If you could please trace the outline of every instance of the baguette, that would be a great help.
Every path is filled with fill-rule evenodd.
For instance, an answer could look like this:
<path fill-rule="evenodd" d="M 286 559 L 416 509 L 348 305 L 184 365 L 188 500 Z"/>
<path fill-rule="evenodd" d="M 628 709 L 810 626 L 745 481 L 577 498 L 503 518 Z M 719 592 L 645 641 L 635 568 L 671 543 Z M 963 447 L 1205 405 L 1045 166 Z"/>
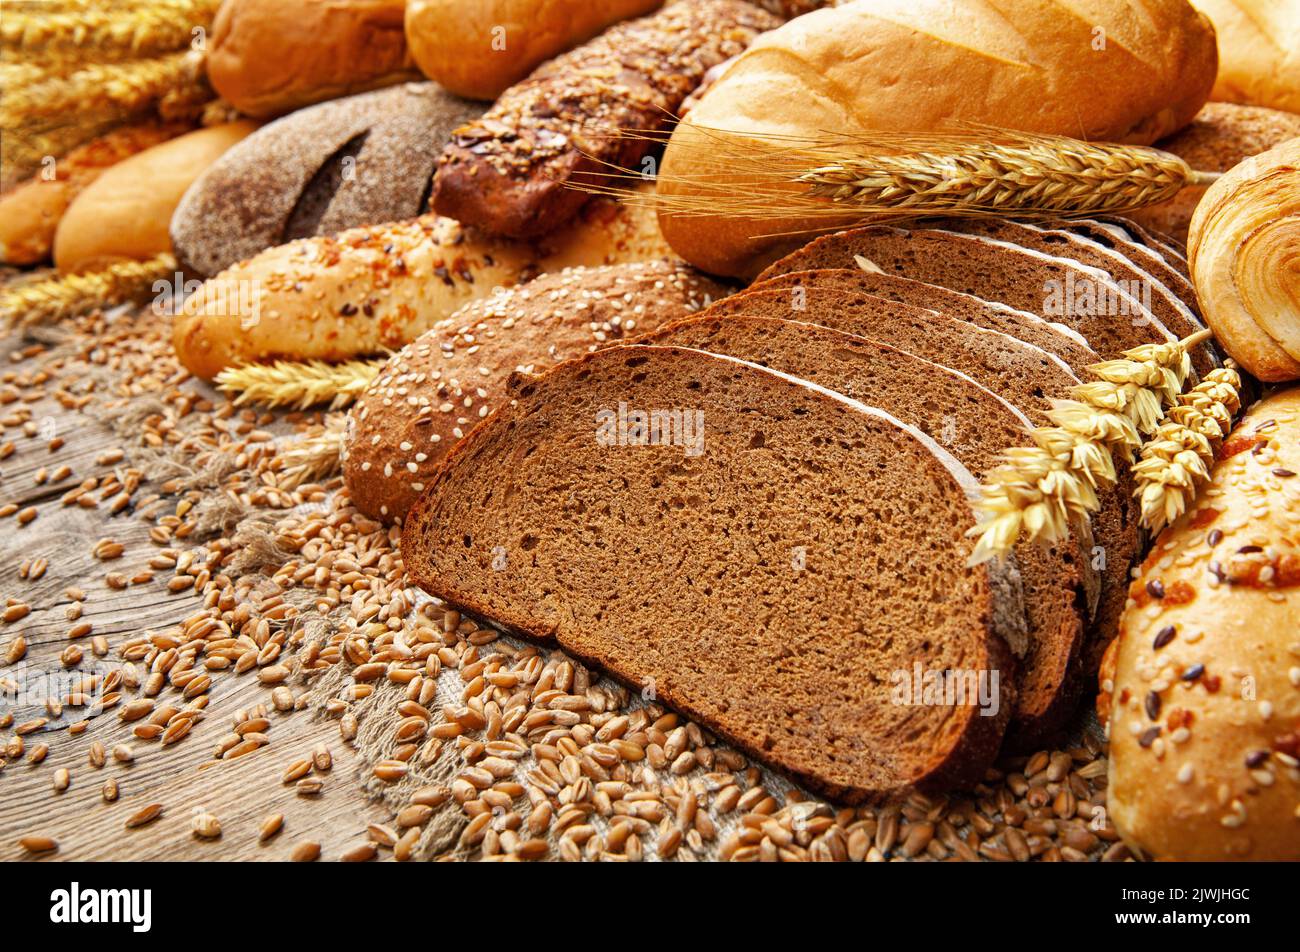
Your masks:
<path fill-rule="evenodd" d="M 1261 401 L 1246 414 L 1220 451 L 1209 482 L 1192 508 L 1161 534 L 1130 590 L 1130 603 L 1103 667 L 1100 706 L 1110 719 L 1109 814 L 1117 830 L 1137 854 L 1159 860 L 1296 860 L 1300 853 L 1300 539 L 1300 389 L 1292 388 Z"/>
<path fill-rule="evenodd" d="M 173 328 L 174 345 L 181 361 L 193 374 L 209 380 L 226 367 L 273 358 L 337 360 L 399 348 L 473 300 L 489 296 L 496 287 L 513 285 L 551 270 L 657 259 L 669 255 L 650 210 L 602 201 L 593 203 L 572 226 L 538 243 L 511 242 L 477 236 L 450 219 L 427 216 L 407 222 L 349 230 L 336 236 L 304 239 L 275 247 L 208 280 L 185 302 Z"/>
<path fill-rule="evenodd" d="M 149 123 L 116 129 L 73 150 L 52 165 L 53 177 L 49 179 L 41 173 L 0 196 L 0 262 L 15 265 L 32 265 L 49 259 L 58 225 L 67 209 L 80 193 L 106 170 L 118 162 L 179 135 L 189 127 L 182 124 L 163 124 Z"/>
<path fill-rule="evenodd" d="M 465 433 L 503 401 L 508 375 L 517 370 L 538 374 L 548 366 L 688 315 L 727 293 L 724 286 L 674 262 L 640 262 L 606 267 L 566 269 L 471 302 L 394 355 L 352 409 L 342 459 L 344 480 L 354 504 L 361 512 L 384 521 L 401 520 L 448 452 Z"/>
<path fill-rule="evenodd" d="M 569 184 L 597 185 L 608 180 L 609 166 L 624 168 L 636 165 L 654 145 L 647 133 L 664 128 L 710 67 L 742 51 L 762 31 L 779 24 L 778 18 L 742 0 L 682 0 L 651 16 L 612 27 L 596 39 L 543 65 L 524 82 L 508 90 L 481 119 L 462 128 L 443 152 L 435 179 L 432 206 L 437 212 L 492 234 L 529 239 L 551 232 L 570 219 L 589 197 Z"/>
<path fill-rule="evenodd" d="M 626 18 L 646 14 L 658 7 L 663 0 L 605 0 L 601 3 L 579 0 L 408 0 L 405 15 L 405 35 L 413 57 L 423 74 L 455 94 L 474 99 L 493 100 L 543 62 L 587 40 L 609 26 Z"/>

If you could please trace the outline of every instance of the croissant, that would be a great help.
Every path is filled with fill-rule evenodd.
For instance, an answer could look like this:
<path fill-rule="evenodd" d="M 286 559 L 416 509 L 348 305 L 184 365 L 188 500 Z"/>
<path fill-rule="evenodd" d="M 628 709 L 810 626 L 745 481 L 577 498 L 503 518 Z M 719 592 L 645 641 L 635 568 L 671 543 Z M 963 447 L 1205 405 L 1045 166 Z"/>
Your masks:
<path fill-rule="evenodd" d="M 1279 382 L 1300 379 L 1300 138 L 1294 138 L 1238 164 L 1212 185 L 1196 209 L 1189 230 L 1188 251 L 1193 281 L 1205 318 L 1222 345 L 1239 364 L 1262 381 Z"/>

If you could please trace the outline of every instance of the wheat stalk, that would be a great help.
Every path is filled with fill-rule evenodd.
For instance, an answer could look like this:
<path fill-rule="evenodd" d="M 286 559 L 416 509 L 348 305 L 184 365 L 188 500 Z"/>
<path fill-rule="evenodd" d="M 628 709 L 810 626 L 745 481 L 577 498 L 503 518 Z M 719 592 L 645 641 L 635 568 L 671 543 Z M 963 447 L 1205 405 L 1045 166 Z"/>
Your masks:
<path fill-rule="evenodd" d="M 162 3 L 156 1 L 123 10 L 98 7 L 85 7 L 54 11 L 11 11 L 0 22 L 0 43 L 6 51 L 21 55 L 26 62 L 65 67 L 67 63 L 106 62 L 136 58 L 174 50 L 190 45 L 195 28 L 209 29 L 220 0 L 178 0 Z"/>
<path fill-rule="evenodd" d="M 1218 174 L 1196 172 L 1177 156 L 1150 147 L 1086 142 L 1068 137 L 1019 133 L 980 125 L 955 133 L 799 137 L 732 133 L 692 125 L 701 136 L 681 148 L 701 150 L 658 176 L 657 194 L 635 197 L 629 184 L 641 177 L 615 171 L 612 184 L 579 181 L 574 188 L 646 204 L 679 217 L 721 216 L 762 221 L 830 219 L 829 229 L 865 220 L 886 221 L 938 215 L 964 217 L 1070 217 L 1129 211 L 1167 200 L 1188 185 L 1211 182 Z M 815 226 L 798 228 L 800 232 L 819 230 Z M 686 165 L 694 171 L 673 171 Z"/>
<path fill-rule="evenodd" d="M 52 322 L 100 307 L 107 307 L 123 303 L 140 303 L 152 297 L 155 282 L 170 277 L 178 266 L 171 254 L 161 254 L 145 261 L 119 262 L 101 270 L 58 277 L 0 291 L 0 319 L 14 326 L 26 327 Z"/>
<path fill-rule="evenodd" d="M 280 473 L 278 483 L 282 488 L 293 489 L 307 482 L 317 482 L 338 472 L 346 429 L 346 417 L 342 414 L 331 414 L 324 425 L 308 436 L 296 441 L 277 453 L 272 465 Z"/>
<path fill-rule="evenodd" d="M 1230 432 L 1234 415 L 1240 407 L 1241 378 L 1232 365 L 1209 372 L 1201 383 L 1176 398 L 1176 404 L 1168 410 L 1165 421 L 1157 427 L 1151 440 L 1143 446 L 1140 461 L 1133 467 L 1143 523 L 1156 533 L 1187 511 L 1198 489 L 1209 481 L 1215 452 Z"/>
<path fill-rule="evenodd" d="M 350 404 L 369 386 L 385 362 L 386 357 L 369 361 L 355 360 L 334 364 L 321 361 L 279 361 L 267 364 L 252 363 L 224 370 L 216 377 L 217 386 L 225 392 L 238 394 L 234 402 L 238 405 L 253 403 L 273 408 L 290 406 L 300 409 L 327 403 L 330 409 L 339 409 Z"/>
<path fill-rule="evenodd" d="M 1014 448 L 1003 453 L 1003 462 L 988 475 L 982 488 L 978 519 L 967 535 L 978 538 L 970 559 L 972 566 L 1007 553 L 1021 538 L 1054 542 L 1068 537 L 1071 527 L 1081 530 L 1100 505 L 1096 490 L 1116 484 L 1115 458 L 1131 460 L 1143 437 L 1155 431 L 1164 415 L 1164 408 L 1174 404 L 1191 369 L 1188 351 L 1209 337 L 1205 330 L 1176 343 L 1144 345 L 1125 352 L 1122 359 L 1105 361 L 1086 368 L 1099 379 L 1072 388 L 1070 400 L 1055 401 L 1048 417 L 1054 425 L 1031 431 L 1033 446 Z"/>

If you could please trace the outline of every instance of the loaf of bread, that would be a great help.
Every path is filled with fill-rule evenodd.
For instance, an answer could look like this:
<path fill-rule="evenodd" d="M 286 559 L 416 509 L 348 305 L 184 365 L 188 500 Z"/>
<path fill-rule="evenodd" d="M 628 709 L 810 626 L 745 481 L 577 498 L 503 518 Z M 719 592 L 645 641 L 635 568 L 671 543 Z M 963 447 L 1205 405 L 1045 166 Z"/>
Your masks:
<path fill-rule="evenodd" d="M 1238 164 L 1210 187 L 1193 215 L 1189 232 L 1189 254 L 1193 279 L 1207 321 L 1228 353 L 1243 367 L 1263 381 L 1278 382 L 1300 379 L 1300 137 Z"/>
<path fill-rule="evenodd" d="M 1212 95 L 1215 100 L 1256 105 L 1300 113 L 1300 6 L 1292 0 L 1192 0 L 1193 4 L 1212 20 L 1217 31 L 1220 61 L 1218 77 Z"/>
<path fill-rule="evenodd" d="M 1015 562 L 968 567 L 974 476 L 936 441 L 884 412 L 808 381 L 741 360 L 690 349 L 627 344 L 563 363 L 539 378 L 518 377 L 512 400 L 454 448 L 404 522 L 401 549 L 408 575 L 424 590 L 473 614 L 592 662 L 814 789 L 847 802 L 914 787 L 936 788 L 978 781 L 991 762 L 1014 703 L 1013 662 L 1007 641 L 1023 638 L 1022 605 L 1007 574 Z M 935 672 L 963 680 L 936 699 L 910 687 Z"/>
<path fill-rule="evenodd" d="M 44 171 L 0 196 L 0 264 L 31 265 L 47 260 L 51 254 L 58 223 L 73 200 L 106 169 L 128 157 L 181 134 L 189 127 L 181 124 L 148 123 L 116 129 L 75 149 L 53 163 L 48 176 Z"/>
<path fill-rule="evenodd" d="M 337 360 L 399 348 L 471 301 L 489 296 L 493 290 L 566 268 L 658 259 L 668 255 L 652 210 L 604 201 L 593 203 L 570 227 L 534 244 L 491 239 L 468 232 L 452 220 L 429 215 L 409 222 L 350 230 L 333 237 L 304 238 L 266 251 L 209 279 L 186 301 L 174 324 L 174 343 L 181 362 L 195 375 L 210 379 L 226 367 L 273 358 Z"/>
<path fill-rule="evenodd" d="M 1181 157 L 1195 170 L 1207 172 L 1225 172 L 1249 157 L 1268 150 L 1289 139 L 1300 137 L 1300 115 L 1279 110 L 1228 103 L 1211 102 L 1206 105 L 1191 124 L 1173 136 L 1158 142 L 1158 147 Z M 1127 213 L 1132 220 L 1186 243 L 1191 217 L 1208 186 L 1198 185 L 1186 188 L 1173 200 Z"/>
<path fill-rule="evenodd" d="M 1130 604 L 1103 671 L 1103 689 L 1109 696 L 1110 765 L 1108 810 L 1116 829 L 1137 854 L 1158 860 L 1296 860 L 1300 855 L 1300 547 L 1300 389 L 1292 388 L 1256 403 L 1219 452 L 1209 483 L 1186 514 L 1161 534 L 1132 586 Z"/>
<path fill-rule="evenodd" d="M 660 5 L 663 0 L 607 0 L 597 3 L 585 0 L 407 0 L 404 30 L 413 59 L 424 75 L 459 96 L 490 101 L 528 75 L 537 65 L 583 42 L 620 20 L 648 13 Z"/>
<path fill-rule="evenodd" d="M 413 83 L 347 97 L 303 109 L 268 124 L 224 154 L 189 188 L 170 223 L 175 254 L 189 272 L 208 277 L 265 249 L 296 238 L 334 234 L 349 228 L 410 219 L 423 213 L 437 156 L 454 128 L 482 113 L 481 106 L 448 94 L 432 83 Z"/>
<path fill-rule="evenodd" d="M 353 503 L 361 512 L 387 522 L 402 519 L 455 442 L 502 402 L 507 380 L 517 370 L 538 374 L 549 366 L 691 314 L 728 292 L 725 287 L 679 263 L 659 261 L 562 270 L 472 302 L 442 321 L 393 356 L 352 409 L 342 458 L 344 479 Z"/>
<path fill-rule="evenodd" d="M 572 184 L 597 186 L 608 181 L 611 166 L 634 167 L 655 145 L 648 133 L 664 128 L 710 67 L 742 51 L 759 33 L 780 23 L 776 17 L 742 0 L 683 0 L 654 15 L 614 26 L 592 41 L 543 65 L 525 81 L 509 89 L 481 119 L 462 128 L 440 158 L 431 205 L 438 213 L 496 235 L 526 239 L 547 234 L 569 220 L 589 197 Z"/>
<path fill-rule="evenodd" d="M 265 119 L 311 104 L 420 77 L 407 50 L 404 35 L 404 0 L 225 0 L 214 21 L 208 49 L 207 70 L 212 87 L 241 113 Z"/>
<path fill-rule="evenodd" d="M 96 268 L 121 260 L 144 260 L 171 249 L 168 227 L 176 207 L 191 184 L 227 150 L 257 128 L 254 122 L 240 121 L 194 131 L 141 151 L 105 170 L 77 196 L 61 218 L 53 242 L 53 259 L 63 274 Z"/>
<path fill-rule="evenodd" d="M 761 37 L 713 85 L 674 131 L 661 164 L 660 192 L 671 198 L 709 194 L 709 183 L 745 189 L 744 171 L 719 156 L 718 138 L 851 136 L 855 133 L 953 131 L 953 123 L 984 123 L 1023 131 L 1070 135 L 1084 139 L 1150 144 L 1188 123 L 1208 98 L 1217 63 L 1213 28 L 1183 0 L 1153 0 L 1143 4 L 1144 16 L 1133 16 L 1130 5 L 1109 0 L 871 0 L 808 13 Z M 672 203 L 665 203 L 662 226 L 672 247 L 689 262 L 712 273 L 751 278 L 787 240 L 775 236 L 823 228 L 828 222 L 771 215 L 737 219 L 713 214 L 671 215 Z"/>

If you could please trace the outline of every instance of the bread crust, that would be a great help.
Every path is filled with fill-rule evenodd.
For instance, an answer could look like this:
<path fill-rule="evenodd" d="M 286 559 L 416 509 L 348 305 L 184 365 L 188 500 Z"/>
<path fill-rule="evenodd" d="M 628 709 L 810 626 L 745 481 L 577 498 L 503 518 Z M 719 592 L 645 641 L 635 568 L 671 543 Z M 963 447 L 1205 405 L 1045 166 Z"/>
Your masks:
<path fill-rule="evenodd" d="M 1300 113 L 1300 9 L 1290 0 L 1192 0 L 1193 4 L 1212 20 L 1217 31 L 1221 64 L 1212 95 L 1215 100 L 1256 105 Z"/>
<path fill-rule="evenodd" d="M 653 11 L 663 0 L 604 0 L 598 4 L 587 0 L 408 0 L 405 13 L 405 33 L 412 57 L 424 75 L 458 96 L 491 101 L 530 73 L 537 65 L 587 40 L 611 24 Z"/>
<path fill-rule="evenodd" d="M 214 19 L 207 60 L 207 73 L 214 89 L 243 114 L 263 118 L 282 114 L 307 105 L 420 77 L 405 45 L 403 0 L 225 0 Z"/>
<path fill-rule="evenodd" d="M 1104 690 L 1110 697 L 1110 774 L 1108 808 L 1117 830 L 1137 853 L 1158 860 L 1295 860 L 1300 857 L 1300 601 L 1300 475 L 1278 475 L 1300 472 L 1300 389 L 1294 387 L 1255 404 L 1223 446 L 1206 487 L 1189 512 L 1161 534 L 1133 584 Z"/>
<path fill-rule="evenodd" d="M 449 219 L 427 216 L 407 222 L 354 229 L 332 237 L 303 239 L 270 249 L 211 278 L 187 300 L 174 322 L 173 339 L 180 362 L 194 374 L 209 380 L 228 366 L 273 358 L 338 360 L 400 348 L 468 302 L 488 296 L 497 286 L 508 286 L 567 267 L 660 259 L 669 255 L 650 209 L 603 201 L 593 203 L 571 227 L 538 243 L 509 242 L 477 236 Z"/>
<path fill-rule="evenodd" d="M 731 182 L 737 171 L 713 161 L 718 131 L 737 135 L 836 136 L 875 131 L 912 133 L 950 128 L 952 122 L 979 122 L 1026 131 L 1069 135 L 1084 139 L 1149 144 L 1187 124 L 1208 98 L 1217 63 L 1213 28 L 1183 0 L 1150 0 L 1138 18 L 1129 3 L 1103 0 L 877 0 L 813 12 L 759 38 L 713 85 L 675 130 L 662 162 L 663 190 L 670 195 L 688 194 L 697 180 Z M 677 254 L 704 271 L 751 278 L 783 243 L 769 236 L 823 228 L 826 219 L 766 218 L 758 221 L 702 215 L 675 216 L 665 209 L 662 225 Z"/>

